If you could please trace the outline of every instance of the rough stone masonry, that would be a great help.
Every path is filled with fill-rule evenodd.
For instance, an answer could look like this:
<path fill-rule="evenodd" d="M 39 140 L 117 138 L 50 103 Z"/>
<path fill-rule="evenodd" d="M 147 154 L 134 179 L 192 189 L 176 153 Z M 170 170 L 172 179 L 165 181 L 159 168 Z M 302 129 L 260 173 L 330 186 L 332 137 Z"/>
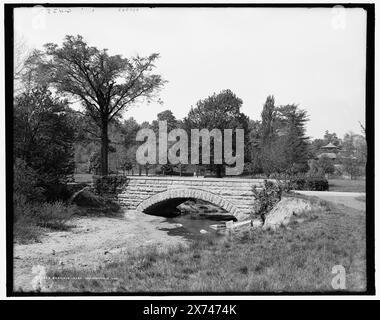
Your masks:
<path fill-rule="evenodd" d="M 118 199 L 121 205 L 127 209 L 148 212 L 162 208 L 174 208 L 184 201 L 191 199 L 199 199 L 207 201 L 224 209 L 239 220 L 243 220 L 248 218 L 253 209 L 254 200 L 252 190 L 253 185 L 259 187 L 263 185 L 264 180 L 259 179 L 215 178 L 181 177 L 169 177 L 129 176 L 126 184 L 118 191 Z"/>

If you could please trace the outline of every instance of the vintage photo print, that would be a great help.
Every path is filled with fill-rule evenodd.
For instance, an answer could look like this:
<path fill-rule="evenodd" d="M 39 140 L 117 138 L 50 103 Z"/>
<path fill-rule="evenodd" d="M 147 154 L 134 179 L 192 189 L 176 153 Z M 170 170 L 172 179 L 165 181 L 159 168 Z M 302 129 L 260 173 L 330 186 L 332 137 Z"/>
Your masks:
<path fill-rule="evenodd" d="M 374 294 L 374 128 L 374 4 L 265 5 L 243 4 L 98 4 L 21 4 L 5 6 L 7 206 L 7 294 L 11 296 L 88 295 L 353 295 Z M 145 310 L 148 316 L 161 313 L 152 305 Z M 234 312 L 232 307 L 221 306 L 219 311 Z"/>

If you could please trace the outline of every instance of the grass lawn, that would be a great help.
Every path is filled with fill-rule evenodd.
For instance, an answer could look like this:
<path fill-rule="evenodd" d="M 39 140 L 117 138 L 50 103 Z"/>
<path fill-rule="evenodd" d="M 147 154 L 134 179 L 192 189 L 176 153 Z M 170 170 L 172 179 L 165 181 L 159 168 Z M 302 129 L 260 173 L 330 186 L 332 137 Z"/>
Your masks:
<path fill-rule="evenodd" d="M 365 187 L 366 181 L 364 180 L 356 180 L 336 179 L 330 179 L 328 180 L 329 184 L 329 191 L 348 192 L 366 192 Z"/>
<path fill-rule="evenodd" d="M 334 265 L 344 265 L 346 272 L 346 286 L 349 291 L 364 291 L 366 285 L 365 264 L 365 213 L 352 209 L 327 206 L 323 212 L 314 212 L 303 216 L 304 222 L 294 220 L 287 228 L 282 228 L 276 232 L 251 229 L 236 231 L 221 240 L 206 238 L 190 245 L 174 248 L 167 251 L 160 250 L 156 247 L 142 249 L 138 252 L 123 253 L 114 261 L 104 265 L 95 270 L 67 269 L 63 266 L 53 266 L 48 272 L 48 277 L 63 277 L 67 279 L 53 280 L 51 291 L 82 292 L 247 292 L 285 291 L 290 292 L 333 291 L 331 284 L 333 278 L 332 269 Z"/>

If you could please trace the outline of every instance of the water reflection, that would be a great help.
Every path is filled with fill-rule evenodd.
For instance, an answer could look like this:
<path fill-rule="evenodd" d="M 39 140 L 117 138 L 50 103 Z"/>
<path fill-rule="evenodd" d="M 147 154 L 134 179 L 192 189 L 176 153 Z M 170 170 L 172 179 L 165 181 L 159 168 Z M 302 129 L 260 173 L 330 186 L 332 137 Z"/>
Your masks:
<path fill-rule="evenodd" d="M 226 221 L 235 220 L 233 216 L 229 215 L 211 214 L 205 214 L 183 213 L 176 217 L 167 218 L 166 222 L 177 225 L 173 228 L 164 228 L 160 229 L 168 232 L 168 235 L 178 236 L 182 236 L 188 239 L 195 240 L 205 237 L 205 235 L 217 238 L 225 235 L 225 230 L 215 230 L 209 226 L 217 224 L 222 224 Z"/>

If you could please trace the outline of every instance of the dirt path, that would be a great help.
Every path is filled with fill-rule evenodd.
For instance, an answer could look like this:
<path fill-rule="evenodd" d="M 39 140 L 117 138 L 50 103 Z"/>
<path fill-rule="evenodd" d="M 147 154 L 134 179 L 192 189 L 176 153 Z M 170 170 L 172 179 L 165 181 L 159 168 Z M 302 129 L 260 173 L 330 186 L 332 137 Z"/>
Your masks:
<path fill-rule="evenodd" d="M 176 245 L 189 243 L 181 236 L 169 236 L 166 231 L 159 230 L 163 228 L 170 229 L 176 226 L 166 222 L 163 217 L 152 216 L 132 211 L 128 211 L 123 218 L 96 217 L 92 218 L 87 217 L 77 218 L 70 222 L 76 226 L 69 231 L 59 232 L 52 232 L 43 236 L 41 243 L 37 243 L 22 245 L 14 244 L 14 291 L 32 291 L 31 281 L 35 276 L 32 271 L 34 266 L 40 266 L 60 265 L 94 269 L 101 264 L 112 261 L 113 256 L 123 251 L 136 250 L 142 246 L 157 246 L 163 250 Z"/>
<path fill-rule="evenodd" d="M 340 192 L 318 191 L 295 191 L 301 194 L 319 197 L 320 199 L 349 207 L 357 210 L 364 211 L 366 208 L 366 204 L 365 200 L 358 200 L 365 197 L 365 193 L 351 192 Z"/>

